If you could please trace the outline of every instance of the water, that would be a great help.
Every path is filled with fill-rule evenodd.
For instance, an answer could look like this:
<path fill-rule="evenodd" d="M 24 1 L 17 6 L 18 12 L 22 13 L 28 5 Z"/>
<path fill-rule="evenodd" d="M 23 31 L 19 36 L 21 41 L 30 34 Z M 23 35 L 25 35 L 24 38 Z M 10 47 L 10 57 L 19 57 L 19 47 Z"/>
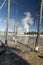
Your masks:
<path fill-rule="evenodd" d="M 34 45 L 36 41 L 36 37 L 32 36 L 17 36 L 18 41 L 25 44 L 29 44 L 29 43 L 33 45 Z M 4 42 L 5 40 L 5 35 L 0 35 L 0 40 Z M 8 35 L 8 39 L 9 41 L 13 40 L 13 36 L 12 35 Z M 41 36 L 39 45 L 43 45 L 43 36 L 42 38 Z"/>
<path fill-rule="evenodd" d="M 18 40 L 23 43 L 26 44 L 28 44 L 35 45 L 36 41 L 36 36 L 18 36 Z M 43 37 L 40 37 L 40 40 L 38 45 L 43 45 Z"/>
<path fill-rule="evenodd" d="M 0 40 L 4 42 L 5 40 L 5 36 L 4 35 L 0 35 Z M 10 35 L 8 35 L 8 40 L 13 40 L 13 37 Z"/>

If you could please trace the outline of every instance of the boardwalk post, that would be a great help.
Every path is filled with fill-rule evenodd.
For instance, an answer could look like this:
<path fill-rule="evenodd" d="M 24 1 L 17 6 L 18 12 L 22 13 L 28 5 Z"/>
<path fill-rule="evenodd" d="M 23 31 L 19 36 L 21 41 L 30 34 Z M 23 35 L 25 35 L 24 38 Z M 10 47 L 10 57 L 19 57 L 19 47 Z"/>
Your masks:
<path fill-rule="evenodd" d="M 7 21 L 6 25 L 7 23 L 6 28 L 6 35 L 5 40 L 5 44 L 7 44 L 7 40 L 8 32 L 8 27 L 10 15 L 10 0 L 8 0 L 8 16 Z"/>
<path fill-rule="evenodd" d="M 38 23 L 38 31 L 36 40 L 35 47 L 35 51 L 38 51 L 39 47 L 38 46 L 40 38 L 40 31 L 41 27 L 42 15 L 42 0 L 41 1 L 40 12 L 40 17 Z"/>

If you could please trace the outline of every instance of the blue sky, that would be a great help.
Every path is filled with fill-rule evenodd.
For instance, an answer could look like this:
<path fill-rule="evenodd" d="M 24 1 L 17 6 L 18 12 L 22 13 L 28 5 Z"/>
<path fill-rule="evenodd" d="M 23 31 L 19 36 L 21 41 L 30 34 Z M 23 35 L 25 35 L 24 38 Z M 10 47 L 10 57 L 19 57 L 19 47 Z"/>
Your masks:
<path fill-rule="evenodd" d="M 38 17 L 40 10 L 39 12 L 40 8 L 40 0 L 10 0 L 11 4 L 9 5 L 11 5 L 10 10 L 10 16 L 9 27 L 9 31 L 13 31 L 13 26 L 15 21 L 17 25 L 18 23 L 18 31 L 23 32 L 33 31 L 37 31 L 38 23 L 38 18 L 40 17 Z M 0 11 L 0 31 L 5 31 L 6 27 L 7 15 L 8 1 L 9 0 L 6 0 L 6 2 L 2 9 Z M 0 7 L 1 5 L 2 4 L 4 0 L 0 0 Z M 42 21 L 41 30 L 42 32 L 43 30 L 43 23 Z M 17 11 L 17 16 L 16 13 L 16 9 Z M 15 20 L 16 18 L 16 22 Z M 16 4 L 17 4 L 17 5 L 16 6 Z M 43 19 L 42 20 L 43 22 Z M 25 23 L 24 24 L 24 22 L 25 22 Z"/>

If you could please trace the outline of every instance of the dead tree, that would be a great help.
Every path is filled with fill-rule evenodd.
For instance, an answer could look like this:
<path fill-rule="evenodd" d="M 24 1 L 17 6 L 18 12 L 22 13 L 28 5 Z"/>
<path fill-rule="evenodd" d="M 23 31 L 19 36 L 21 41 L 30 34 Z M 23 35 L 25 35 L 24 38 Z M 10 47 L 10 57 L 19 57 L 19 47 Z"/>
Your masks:
<path fill-rule="evenodd" d="M 6 28 L 6 35 L 5 40 L 5 44 L 7 44 L 7 40 L 8 32 L 8 27 L 10 15 L 10 0 L 8 0 L 8 16 L 7 21 L 6 25 L 7 23 Z"/>
<path fill-rule="evenodd" d="M 42 2 L 43 4 L 42 0 L 41 1 L 40 12 L 40 17 L 38 23 L 38 31 L 36 41 L 35 46 L 35 50 L 38 51 L 38 46 L 40 38 L 40 31 L 41 27 L 42 15 Z"/>

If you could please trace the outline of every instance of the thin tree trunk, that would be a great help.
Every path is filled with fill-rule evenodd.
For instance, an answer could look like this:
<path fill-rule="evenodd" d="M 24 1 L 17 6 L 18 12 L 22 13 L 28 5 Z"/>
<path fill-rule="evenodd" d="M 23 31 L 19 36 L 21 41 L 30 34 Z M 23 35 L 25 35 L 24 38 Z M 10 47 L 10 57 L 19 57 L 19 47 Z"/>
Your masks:
<path fill-rule="evenodd" d="M 41 0 L 41 4 L 40 11 L 40 17 L 38 23 L 38 31 L 36 41 L 35 46 L 35 50 L 38 50 L 38 46 L 40 39 L 40 31 L 41 27 L 42 15 L 42 0 Z"/>
<path fill-rule="evenodd" d="M 5 38 L 5 44 L 7 44 L 7 40 L 8 32 L 8 27 L 10 15 L 10 0 L 8 0 L 8 16 L 6 28 L 6 38 L 5 36 L 6 40 Z"/>
<path fill-rule="evenodd" d="M 7 44 L 7 40 L 8 32 L 8 21 L 7 19 L 6 25 L 6 29 L 5 40 L 5 44 Z"/>

